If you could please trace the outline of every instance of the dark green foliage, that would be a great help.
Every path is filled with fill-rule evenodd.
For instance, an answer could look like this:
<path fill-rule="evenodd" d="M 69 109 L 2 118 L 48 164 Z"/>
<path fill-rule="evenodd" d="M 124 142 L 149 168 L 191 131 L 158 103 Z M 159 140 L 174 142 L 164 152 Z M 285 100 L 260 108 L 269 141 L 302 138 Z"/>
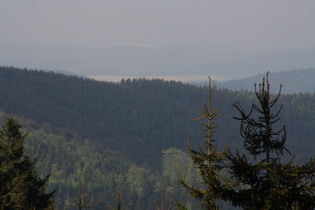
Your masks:
<path fill-rule="evenodd" d="M 241 121 L 240 132 L 241 135 L 244 139 L 244 146 L 247 151 L 256 158 L 256 156 L 260 156 L 260 155 L 265 153 L 266 157 L 263 161 L 268 163 L 275 159 L 271 157 L 271 154 L 274 153 L 278 156 L 283 154 L 283 150 L 286 149 L 284 145 L 286 140 L 286 130 L 283 125 L 283 129 L 275 130 L 274 126 L 276 122 L 280 120 L 279 115 L 283 106 L 282 106 L 275 112 L 271 112 L 280 97 L 281 87 L 279 92 L 277 96 L 273 99 L 270 98 L 270 85 L 268 79 L 268 72 L 267 75 L 266 82 L 264 78 L 262 83 L 259 86 L 259 90 L 255 89 L 255 93 L 257 98 L 259 102 L 259 106 L 253 104 L 248 115 L 239 102 L 234 103 L 234 107 L 238 110 L 241 116 L 239 117 L 235 117 L 235 119 Z M 258 113 L 258 115 L 254 114 Z"/>
<path fill-rule="evenodd" d="M 39 177 L 35 168 L 36 159 L 30 159 L 30 157 L 24 154 L 24 143 L 26 135 L 22 133 L 20 124 L 11 118 L 6 120 L 5 124 L 0 132 L 0 187 L 1 191 L 0 198 L 0 204 L 1 208 L 10 209 L 42 209 L 51 205 L 53 201 L 53 196 L 54 192 L 46 193 L 47 184 L 49 175 L 43 179 Z"/>
<path fill-rule="evenodd" d="M 255 161 L 243 153 L 238 152 L 234 155 L 230 152 L 226 154 L 230 162 L 229 168 L 235 185 L 234 189 L 229 189 L 223 193 L 223 198 L 231 202 L 235 206 L 239 206 L 248 209 L 313 209 L 315 206 L 315 161 L 312 159 L 304 165 L 300 165 L 293 163 L 293 158 L 285 164 L 282 158 L 285 149 L 286 135 L 285 127 L 279 130 L 275 129 L 281 107 L 273 113 L 273 109 L 280 96 L 280 92 L 272 99 L 269 91 L 270 87 L 268 76 L 263 81 L 255 92 L 258 100 L 258 105 L 253 104 L 251 110 L 248 115 L 239 103 L 234 104 L 241 116 L 235 119 L 241 121 L 241 127 L 240 131 L 241 135 L 244 139 L 244 147 L 254 159 L 260 159 Z"/>
<path fill-rule="evenodd" d="M 200 201 L 203 209 L 218 209 L 219 207 L 217 201 L 221 199 L 221 188 L 228 184 L 227 178 L 223 176 L 223 171 L 225 167 L 224 163 L 225 157 L 224 152 L 217 152 L 217 146 L 215 143 L 214 134 L 218 125 L 215 124 L 214 121 L 220 118 L 221 114 L 219 113 L 220 109 L 218 108 L 212 112 L 211 102 L 212 104 L 211 89 L 211 84 L 210 82 L 209 89 L 210 94 L 209 99 L 209 108 L 204 104 L 203 111 L 203 116 L 199 119 L 203 118 L 207 119 L 207 123 L 203 124 L 207 133 L 205 136 L 204 147 L 201 149 L 200 145 L 198 150 L 192 149 L 189 144 L 188 149 L 192 160 L 202 180 L 199 187 L 194 186 L 188 182 L 181 176 L 179 181 L 188 191 L 192 197 Z"/>
<path fill-rule="evenodd" d="M 20 115 L 26 118 L 30 118 L 41 124 L 47 123 L 57 128 L 74 131 L 81 137 L 91 139 L 106 149 L 119 150 L 138 164 L 155 168 L 160 167 L 161 151 L 166 148 L 173 146 L 184 149 L 182 142 L 196 126 L 187 120 L 198 112 L 198 103 L 206 93 L 200 88 L 173 81 L 137 79 L 132 80 L 128 79 L 123 80 L 119 83 L 100 82 L 85 78 L 70 76 L 49 72 L 21 69 L 10 67 L 0 67 L 0 108 L 7 113 Z M 187 127 L 186 131 L 178 136 L 174 130 L 178 130 L 182 127 Z M 164 120 L 172 116 L 168 121 Z"/>
<path fill-rule="evenodd" d="M 313 209 L 315 205 L 315 160 L 313 159 L 306 163 L 299 165 L 293 162 L 294 156 L 286 163 L 282 158 L 284 150 L 288 151 L 285 146 L 286 140 L 286 131 L 285 127 L 279 128 L 276 127 L 283 106 L 278 107 L 275 112 L 273 111 L 280 97 L 281 89 L 277 95 L 273 97 L 270 93 L 270 86 L 267 72 L 267 76 L 259 86 L 259 90 L 255 89 L 255 94 L 258 100 L 258 105 L 253 104 L 248 115 L 244 110 L 240 103 L 236 102 L 234 106 L 240 112 L 240 117 L 234 117 L 241 122 L 240 133 L 244 140 L 244 147 L 247 153 L 241 153 L 237 149 L 236 154 L 232 154 L 231 149 L 221 152 L 217 152 L 213 137 L 216 127 L 213 123 L 219 116 L 218 109 L 211 113 L 211 93 L 210 96 L 210 105 L 208 109 L 204 106 L 204 114 L 202 118 L 206 118 L 209 121 L 204 125 L 207 132 L 204 149 L 194 150 L 189 147 L 192 159 L 202 179 L 201 186 L 192 186 L 180 177 L 180 182 L 189 192 L 192 197 L 202 202 L 202 208 L 207 209 L 218 209 L 217 200 L 222 200 L 230 202 L 234 207 L 241 207 L 245 209 Z M 178 208 L 181 209 L 185 207 L 180 204 Z"/>
<path fill-rule="evenodd" d="M 101 209 L 107 203 L 112 206 L 116 206 L 115 187 L 115 180 L 120 179 L 120 187 L 122 206 L 127 206 L 129 201 L 134 201 L 129 209 L 152 209 L 154 205 L 161 206 L 163 191 L 165 195 L 165 208 L 175 206 L 173 196 L 179 201 L 184 201 L 185 206 L 189 207 L 193 202 L 183 195 L 182 187 L 172 181 L 179 178 L 179 162 L 182 162 L 182 173 L 188 183 L 196 177 L 184 172 L 186 165 L 192 171 L 185 156 L 180 153 L 167 161 L 171 167 L 165 167 L 161 163 L 168 148 L 175 148 L 185 152 L 187 145 L 185 139 L 190 136 L 192 148 L 197 148 L 198 140 L 202 134 L 199 122 L 188 120 L 200 113 L 200 104 L 204 104 L 207 97 L 207 87 L 196 87 L 178 82 L 153 79 L 125 79 L 119 83 L 99 82 L 84 78 L 42 71 L 19 69 L 12 67 L 0 67 L 0 109 L 6 113 L 15 114 L 14 118 L 18 119 L 29 134 L 25 144 L 25 151 L 31 158 L 38 157 L 36 168 L 40 175 L 52 174 L 49 179 L 49 190 L 57 188 L 56 203 L 57 209 L 63 209 L 68 202 L 77 197 L 78 187 L 78 181 L 86 178 L 88 194 L 102 202 L 94 208 Z M 315 94 L 301 94 L 283 95 L 278 102 L 285 105 L 279 115 L 287 130 L 287 137 L 286 146 L 292 153 L 297 154 L 296 161 L 303 162 L 313 156 L 315 145 L 313 141 L 315 126 Z M 220 138 L 215 143 L 221 148 L 230 143 L 231 137 L 239 136 L 239 128 L 238 121 L 233 120 L 233 116 L 237 116 L 237 110 L 231 107 L 234 101 L 241 101 L 244 110 L 249 110 L 255 99 L 255 93 L 243 90 L 237 92 L 213 87 L 213 103 L 217 104 L 222 101 L 221 111 L 225 113 L 223 117 L 217 119 L 216 123 L 222 126 L 216 128 L 215 136 Z M 145 174 L 144 179 L 136 177 L 128 183 L 126 174 L 132 165 Z M 145 189 L 145 196 L 140 199 L 136 190 L 129 183 L 137 180 L 142 180 L 138 185 Z M 242 155 L 243 142 L 234 137 L 231 149 L 239 148 Z M 0 111 L 0 119 L 3 123 L 6 115 Z"/>

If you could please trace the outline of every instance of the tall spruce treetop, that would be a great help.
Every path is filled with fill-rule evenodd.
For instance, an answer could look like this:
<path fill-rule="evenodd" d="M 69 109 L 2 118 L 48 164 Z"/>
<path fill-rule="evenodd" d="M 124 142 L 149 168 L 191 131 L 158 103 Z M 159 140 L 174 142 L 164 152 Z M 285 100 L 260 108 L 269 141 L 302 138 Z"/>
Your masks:
<path fill-rule="evenodd" d="M 9 209 L 43 209 L 49 206 L 53 203 L 53 196 L 54 192 L 48 193 L 45 192 L 47 187 L 48 175 L 43 179 L 39 177 L 35 168 L 36 159 L 30 159 L 30 157 L 24 154 L 24 141 L 27 135 L 21 131 L 21 127 L 18 122 L 11 118 L 6 120 L 5 124 L 0 131 L 0 208 Z"/>
<path fill-rule="evenodd" d="M 221 117 L 220 110 L 220 106 L 216 109 L 212 111 L 212 99 L 211 80 L 209 76 L 209 106 L 204 105 L 203 109 L 203 113 L 202 117 L 197 118 L 196 120 L 204 118 L 208 121 L 202 125 L 205 127 L 206 132 L 203 149 L 200 145 L 197 150 L 193 149 L 188 143 L 188 150 L 195 166 L 198 170 L 198 172 L 202 181 L 199 186 L 194 186 L 188 182 L 190 180 L 185 180 L 181 176 L 179 181 L 189 193 L 192 197 L 200 201 L 202 209 L 220 209 L 217 201 L 221 199 L 221 193 L 222 189 L 226 184 L 227 179 L 224 178 L 222 171 L 225 167 L 224 162 L 225 156 L 223 152 L 218 152 L 215 142 L 214 135 L 218 126 L 213 122 Z M 185 209 L 181 206 L 179 206 L 180 209 Z"/>
<path fill-rule="evenodd" d="M 293 162 L 293 157 L 286 163 L 282 160 L 283 150 L 288 150 L 285 148 L 286 136 L 286 132 L 285 127 L 278 130 L 275 129 L 275 123 L 279 121 L 279 116 L 282 106 L 273 113 L 273 109 L 280 96 L 281 90 L 281 86 L 278 94 L 273 97 L 270 93 L 270 86 L 267 73 L 266 77 L 259 86 L 259 90 L 255 89 L 256 96 L 258 100 L 258 105 L 253 104 L 249 114 L 246 113 L 238 101 L 234 105 L 242 116 L 234 118 L 241 121 L 240 133 L 244 140 L 244 147 L 253 158 L 249 158 L 245 153 L 241 154 L 238 150 L 234 156 L 230 150 L 227 154 L 227 157 L 230 162 L 229 167 L 231 174 L 231 178 L 235 185 L 234 189 L 228 189 L 223 194 L 224 199 L 231 202 L 235 206 L 242 207 L 245 209 L 313 209 L 315 206 L 315 198 L 314 194 L 315 190 L 315 163 L 314 158 L 302 165 L 298 165 Z"/>
<path fill-rule="evenodd" d="M 275 152 L 276 157 L 283 154 L 283 150 L 287 150 L 284 145 L 286 140 L 286 130 L 284 125 L 282 129 L 274 130 L 274 126 L 276 122 L 280 120 L 279 115 L 283 106 L 282 104 L 276 111 L 272 112 L 272 110 L 277 102 L 281 95 L 281 85 L 277 95 L 272 99 L 270 93 L 270 85 L 268 79 L 268 72 L 262 83 L 260 84 L 258 90 L 255 83 L 255 93 L 259 103 L 259 105 L 253 104 L 249 113 L 247 115 L 239 102 L 235 102 L 233 106 L 236 107 L 241 115 L 242 116 L 234 118 L 241 121 L 240 132 L 241 135 L 244 139 L 244 146 L 247 151 L 256 158 L 258 155 L 265 154 L 265 158 L 266 159 L 262 160 L 268 163 L 274 159 L 271 155 Z"/>

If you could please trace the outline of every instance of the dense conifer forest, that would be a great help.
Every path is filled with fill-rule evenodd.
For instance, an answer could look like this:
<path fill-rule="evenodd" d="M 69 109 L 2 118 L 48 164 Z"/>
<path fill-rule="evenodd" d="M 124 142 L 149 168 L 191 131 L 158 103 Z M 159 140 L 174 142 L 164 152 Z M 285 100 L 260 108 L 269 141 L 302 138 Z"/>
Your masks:
<path fill-rule="evenodd" d="M 38 158 L 37 167 L 40 174 L 51 174 L 49 181 L 49 190 L 56 189 L 55 206 L 59 209 L 66 207 L 70 209 L 75 208 L 74 202 L 77 198 L 80 180 L 86 187 L 86 199 L 96 201 L 94 208 L 101 209 L 105 206 L 115 206 L 117 187 L 121 195 L 122 206 L 130 205 L 129 209 L 159 209 L 162 204 L 165 208 L 174 207 L 177 202 L 185 201 L 186 207 L 191 208 L 198 204 L 187 195 L 178 184 L 179 174 L 179 165 L 186 180 L 198 180 L 187 151 L 187 137 L 192 145 L 202 144 L 204 133 L 201 120 L 195 121 L 190 120 L 201 116 L 203 104 L 208 102 L 208 88 L 195 86 L 179 82 L 156 79 L 124 79 L 118 83 L 95 81 L 87 78 L 56 73 L 51 71 L 45 71 L 7 67 L 0 67 L 0 118 L 2 124 L 8 116 L 14 116 L 28 135 L 25 144 L 26 151 L 30 156 Z M 294 94 L 284 94 L 278 102 L 284 106 L 280 116 L 282 124 L 286 125 L 287 133 L 287 141 L 286 146 L 292 153 L 297 155 L 297 161 L 302 162 L 314 156 L 315 146 L 314 142 L 315 120 L 315 93 L 296 93 Z M 253 92 L 244 90 L 238 91 L 217 88 L 213 86 L 212 91 L 213 104 L 221 104 L 221 110 L 224 114 L 217 122 L 220 126 L 215 136 L 219 136 L 218 149 L 230 143 L 232 148 L 242 148 L 243 144 L 239 135 L 239 123 L 232 118 L 238 114 L 232 104 L 240 100 L 244 107 L 250 107 L 255 97 Z"/>

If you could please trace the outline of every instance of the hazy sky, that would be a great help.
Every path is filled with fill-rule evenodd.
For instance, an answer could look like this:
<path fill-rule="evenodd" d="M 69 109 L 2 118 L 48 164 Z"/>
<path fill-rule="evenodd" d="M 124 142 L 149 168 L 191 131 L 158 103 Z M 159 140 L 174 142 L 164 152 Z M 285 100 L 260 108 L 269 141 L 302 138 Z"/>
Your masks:
<path fill-rule="evenodd" d="M 309 0 L 186 0 L 0 0 L 0 44 L 17 45 L 56 46 L 81 46 L 85 47 L 128 46 L 155 46 L 178 45 L 203 46 L 211 47 L 215 49 L 225 48 L 242 49 L 272 49 L 295 48 L 315 48 L 315 0 Z"/>

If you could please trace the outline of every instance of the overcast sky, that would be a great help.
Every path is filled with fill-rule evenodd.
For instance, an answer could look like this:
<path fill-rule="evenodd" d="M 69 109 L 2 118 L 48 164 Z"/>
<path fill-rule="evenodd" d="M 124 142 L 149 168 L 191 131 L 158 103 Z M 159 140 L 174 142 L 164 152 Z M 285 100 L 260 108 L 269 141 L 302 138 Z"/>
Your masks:
<path fill-rule="evenodd" d="M 0 44 L 17 45 L 58 46 L 102 47 L 111 46 L 158 46 L 177 45 L 204 46 L 216 49 L 273 49 L 296 48 L 315 48 L 315 0 L 309 0 L 186 0 L 0 0 Z"/>

